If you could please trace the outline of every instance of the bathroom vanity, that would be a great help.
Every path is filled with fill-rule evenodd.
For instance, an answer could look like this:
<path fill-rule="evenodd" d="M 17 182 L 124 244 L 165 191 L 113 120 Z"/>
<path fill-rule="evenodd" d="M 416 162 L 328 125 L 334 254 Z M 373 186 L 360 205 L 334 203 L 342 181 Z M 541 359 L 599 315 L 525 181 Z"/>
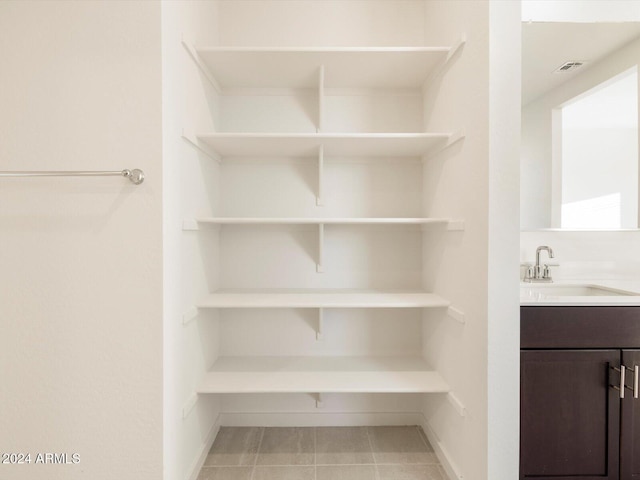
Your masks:
<path fill-rule="evenodd" d="M 640 480 L 640 388 L 638 375 L 640 368 L 640 297 L 631 293 L 592 285 L 556 285 L 545 289 L 521 287 L 521 406 L 520 479 L 532 478 L 553 480 L 580 479 Z"/>

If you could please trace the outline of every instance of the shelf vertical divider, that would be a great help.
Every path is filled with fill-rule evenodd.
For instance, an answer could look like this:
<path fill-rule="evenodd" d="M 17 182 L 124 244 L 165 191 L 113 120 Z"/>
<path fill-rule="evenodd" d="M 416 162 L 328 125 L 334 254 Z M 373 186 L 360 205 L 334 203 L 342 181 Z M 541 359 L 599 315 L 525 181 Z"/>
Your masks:
<path fill-rule="evenodd" d="M 316 340 L 320 341 L 324 339 L 324 312 L 322 307 L 321 306 L 318 310 L 318 326 L 316 334 Z"/>
<path fill-rule="evenodd" d="M 316 206 L 323 206 L 324 204 L 324 169 L 324 149 L 323 145 L 320 145 L 318 155 L 318 188 L 316 202 Z"/>
<path fill-rule="evenodd" d="M 318 259 L 316 268 L 318 273 L 323 273 L 324 271 L 323 265 L 324 249 L 324 224 L 319 222 L 318 227 Z"/>

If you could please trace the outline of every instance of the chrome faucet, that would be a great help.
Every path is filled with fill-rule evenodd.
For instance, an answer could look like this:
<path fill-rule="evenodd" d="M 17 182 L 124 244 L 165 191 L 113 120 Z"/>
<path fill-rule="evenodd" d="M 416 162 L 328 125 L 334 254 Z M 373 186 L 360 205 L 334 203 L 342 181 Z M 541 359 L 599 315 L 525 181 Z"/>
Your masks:
<path fill-rule="evenodd" d="M 549 283 L 553 281 L 550 275 L 549 264 L 540 265 L 540 253 L 546 250 L 550 259 L 554 258 L 554 254 L 552 248 L 548 246 L 539 246 L 536 250 L 536 262 L 534 266 L 529 266 L 527 269 L 524 280 L 526 282 L 538 282 L 542 283 L 544 282 Z"/>

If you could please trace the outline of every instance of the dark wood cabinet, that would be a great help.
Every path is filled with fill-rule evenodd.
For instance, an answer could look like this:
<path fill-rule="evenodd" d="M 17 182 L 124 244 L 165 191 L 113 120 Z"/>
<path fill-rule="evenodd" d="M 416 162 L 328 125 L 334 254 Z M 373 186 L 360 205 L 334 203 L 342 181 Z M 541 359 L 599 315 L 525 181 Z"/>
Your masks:
<path fill-rule="evenodd" d="M 640 307 L 521 307 L 521 410 L 520 479 L 563 480 L 640 480 L 640 399 L 634 399 L 634 367 L 640 364 Z M 627 367 L 624 399 L 620 399 L 621 365 Z"/>
<path fill-rule="evenodd" d="M 616 350 L 591 351 L 569 350 L 531 350 L 521 352 L 521 478 L 536 478 L 553 480 L 568 479 L 601 479 L 614 480 L 618 478 L 618 471 L 620 423 L 620 404 L 618 391 L 609 387 L 609 365 L 619 365 L 620 352 Z"/>

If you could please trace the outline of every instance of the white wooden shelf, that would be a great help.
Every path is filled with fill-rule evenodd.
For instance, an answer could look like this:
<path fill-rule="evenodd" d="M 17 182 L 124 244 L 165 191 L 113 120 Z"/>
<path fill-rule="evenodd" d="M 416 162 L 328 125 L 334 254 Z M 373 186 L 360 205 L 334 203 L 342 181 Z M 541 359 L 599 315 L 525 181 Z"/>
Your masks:
<path fill-rule="evenodd" d="M 220 290 L 210 294 L 197 303 L 197 308 L 346 308 L 445 308 L 449 306 L 450 302 L 436 294 L 412 291 L 382 291 L 360 290 L 307 290 L 285 289 L 273 289 L 271 290 Z"/>
<path fill-rule="evenodd" d="M 455 137 L 453 133 L 311 133 L 307 134 L 261 133 L 202 133 L 196 135 L 197 141 L 204 144 L 220 157 L 272 157 L 276 156 L 293 157 L 317 157 L 321 146 L 325 156 L 350 157 L 421 157 L 433 149 L 447 145 L 449 141 Z"/>
<path fill-rule="evenodd" d="M 288 217 L 203 217 L 192 220 L 199 224 L 224 225 L 317 225 L 321 224 L 328 225 L 431 225 L 447 225 L 455 221 L 444 218 L 406 218 L 398 217 L 390 218 L 370 217 L 338 218 L 316 217 L 310 218 Z"/>
<path fill-rule="evenodd" d="M 351 48 L 339 47 L 317 48 L 197 47 L 195 51 L 200 60 L 221 87 L 258 88 L 312 88 L 318 86 L 318 72 L 323 65 L 325 73 L 324 83 L 326 87 L 350 88 L 420 88 L 437 66 L 446 61 L 456 46 L 444 46 L 442 47 L 359 47 Z"/>
<path fill-rule="evenodd" d="M 355 357 L 310 356 L 306 357 L 222 357 L 217 360 L 212 369 L 205 376 L 197 390 L 198 394 L 221 393 L 445 393 L 449 391 L 449 386 L 437 372 L 431 371 L 425 361 L 420 357 Z"/>

